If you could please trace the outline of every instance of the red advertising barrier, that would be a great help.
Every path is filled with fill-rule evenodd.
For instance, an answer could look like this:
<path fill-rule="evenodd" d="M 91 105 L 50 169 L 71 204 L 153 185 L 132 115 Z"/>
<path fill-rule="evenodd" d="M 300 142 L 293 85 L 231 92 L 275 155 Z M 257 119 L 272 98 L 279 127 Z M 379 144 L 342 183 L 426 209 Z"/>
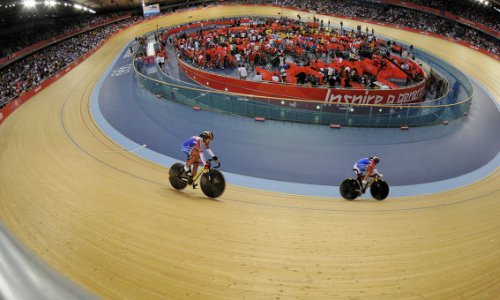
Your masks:
<path fill-rule="evenodd" d="M 188 77 L 202 85 L 217 90 L 235 93 L 254 95 L 275 98 L 282 98 L 296 100 L 328 102 L 347 104 L 405 104 L 409 103 L 420 102 L 424 99 L 425 93 L 425 81 L 412 86 L 398 89 L 386 90 L 372 89 L 374 90 L 352 89 L 337 89 L 314 87 L 308 87 L 243 80 L 207 72 L 193 67 L 180 60 L 179 61 L 179 67 Z"/>
<path fill-rule="evenodd" d="M 100 22 L 94 24 L 90 27 L 80 30 L 76 30 L 68 33 L 62 34 L 46 40 L 44 40 L 30 46 L 16 52 L 7 57 L 0 58 L 0 68 L 11 62 L 19 58 L 48 46 L 48 45 L 62 40 L 71 36 L 91 30 L 101 26 L 125 19 L 130 18 L 130 12 L 129 14 Z"/>

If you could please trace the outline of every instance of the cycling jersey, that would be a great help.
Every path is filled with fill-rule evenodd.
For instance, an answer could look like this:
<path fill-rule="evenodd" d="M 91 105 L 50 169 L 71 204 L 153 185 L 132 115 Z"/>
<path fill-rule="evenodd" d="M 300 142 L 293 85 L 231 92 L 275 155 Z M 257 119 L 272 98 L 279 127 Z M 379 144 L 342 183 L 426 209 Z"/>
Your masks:
<path fill-rule="evenodd" d="M 192 137 L 185 141 L 181 146 L 181 151 L 189 155 L 192 149 L 195 148 L 200 151 L 202 150 L 201 144 L 203 143 L 202 138 L 197 136 L 192 136 Z M 204 145 L 207 147 L 207 144 Z"/>
<path fill-rule="evenodd" d="M 354 169 L 356 169 L 362 172 L 365 172 L 370 164 L 373 170 L 374 168 L 375 170 L 375 165 L 373 161 L 368 158 L 364 158 L 357 161 L 354 166 Z"/>
<path fill-rule="evenodd" d="M 206 160 L 203 151 L 202 144 L 204 145 L 208 153 L 213 157 L 214 155 L 210 148 L 208 143 L 204 143 L 202 138 L 198 136 L 192 136 L 192 137 L 185 141 L 181 146 L 181 151 L 185 153 L 189 157 L 193 148 L 198 150 L 199 151 L 201 160 L 202 160 L 203 164 L 206 164 Z"/>

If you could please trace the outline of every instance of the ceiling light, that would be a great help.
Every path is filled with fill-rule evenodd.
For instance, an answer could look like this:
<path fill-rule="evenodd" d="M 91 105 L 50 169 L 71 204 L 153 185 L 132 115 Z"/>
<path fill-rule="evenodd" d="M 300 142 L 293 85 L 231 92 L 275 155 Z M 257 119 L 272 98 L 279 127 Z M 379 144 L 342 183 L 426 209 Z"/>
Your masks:
<path fill-rule="evenodd" d="M 23 5 L 28 8 L 35 7 L 36 5 L 36 4 L 35 0 L 23 0 Z"/>
<path fill-rule="evenodd" d="M 82 6 L 80 4 L 76 4 L 75 2 L 74 6 L 75 8 L 80 10 L 81 8 L 82 10 Z"/>

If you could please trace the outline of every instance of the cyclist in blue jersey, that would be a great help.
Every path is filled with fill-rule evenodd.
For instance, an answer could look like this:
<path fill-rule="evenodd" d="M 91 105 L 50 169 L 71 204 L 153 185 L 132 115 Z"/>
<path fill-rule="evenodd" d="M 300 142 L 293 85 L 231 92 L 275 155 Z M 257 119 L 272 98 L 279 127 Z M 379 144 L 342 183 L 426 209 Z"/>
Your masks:
<path fill-rule="evenodd" d="M 379 173 L 376 167 L 380 161 L 381 160 L 377 157 L 375 156 L 367 158 L 363 158 L 357 161 L 353 167 L 353 169 L 358 176 L 358 180 L 362 188 L 362 192 L 364 193 L 365 187 L 369 177 L 373 174 L 378 174 L 381 178 L 384 174 Z"/>
<path fill-rule="evenodd" d="M 193 136 L 184 142 L 181 146 L 181 151 L 187 154 L 187 159 L 186 164 L 184 167 L 184 171 L 180 176 L 185 176 L 188 180 L 188 184 L 192 184 L 194 189 L 198 185 L 193 182 L 193 174 L 196 174 L 198 169 L 198 162 L 201 157 L 202 164 L 206 165 L 207 163 L 205 156 L 203 152 L 203 145 L 207 152 L 211 156 L 213 160 L 218 161 L 218 157 L 214 155 L 212 151 L 209 146 L 214 137 L 213 133 L 210 131 L 205 131 L 198 136 Z M 191 173 L 191 165 L 194 167 Z"/>

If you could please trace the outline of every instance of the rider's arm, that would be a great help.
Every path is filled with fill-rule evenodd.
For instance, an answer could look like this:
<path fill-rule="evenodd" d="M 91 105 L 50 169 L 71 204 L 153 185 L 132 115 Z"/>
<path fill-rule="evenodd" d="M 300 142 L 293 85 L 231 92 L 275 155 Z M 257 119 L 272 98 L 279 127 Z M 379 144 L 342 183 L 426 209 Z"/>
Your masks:
<path fill-rule="evenodd" d="M 210 154 L 211 157 L 214 157 L 215 156 L 211 149 L 207 147 L 206 146 L 206 150 L 208 154 Z"/>
<path fill-rule="evenodd" d="M 200 153 L 200 158 L 204 166 L 205 165 L 206 165 L 207 162 L 206 161 L 205 156 L 203 152 L 203 151 L 198 152 Z"/>

